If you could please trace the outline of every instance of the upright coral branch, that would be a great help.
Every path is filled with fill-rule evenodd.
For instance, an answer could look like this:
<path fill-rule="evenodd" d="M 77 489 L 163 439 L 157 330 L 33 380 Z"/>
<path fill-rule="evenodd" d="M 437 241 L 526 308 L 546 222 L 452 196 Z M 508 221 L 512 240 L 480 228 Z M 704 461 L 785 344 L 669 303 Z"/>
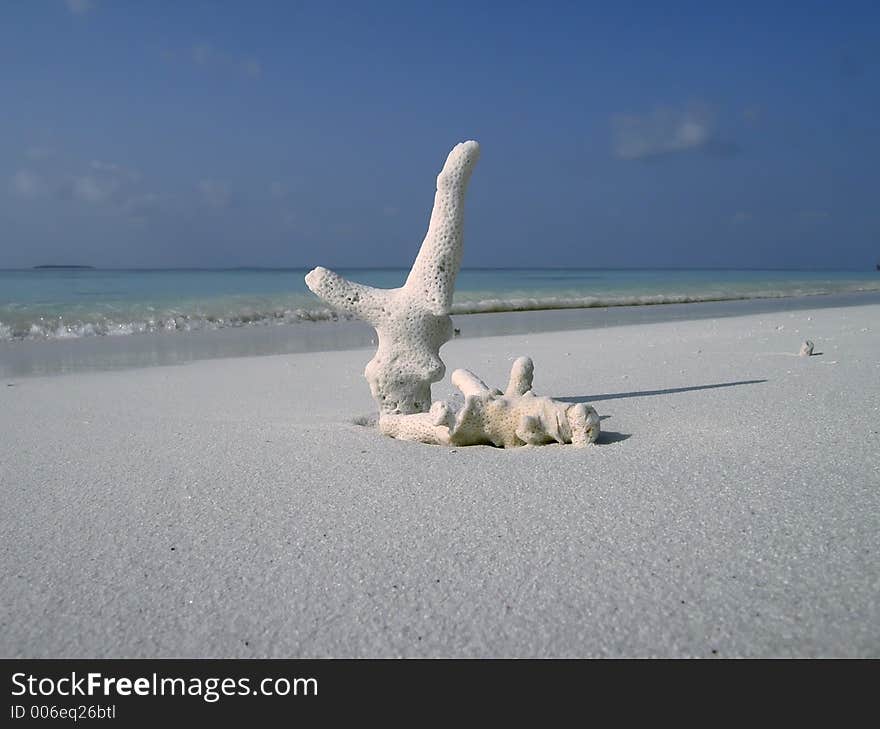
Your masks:
<path fill-rule="evenodd" d="M 514 361 L 507 386 L 504 393 L 507 396 L 518 396 L 524 394 L 532 389 L 534 367 L 531 358 L 527 357 L 519 357 Z"/>
<path fill-rule="evenodd" d="M 457 144 L 450 153 L 442 170 L 438 176 L 434 204 L 427 233 L 404 287 L 412 295 L 420 297 L 436 315 L 448 314 L 451 309 L 455 280 L 460 268 L 463 250 L 464 196 L 474 167 L 479 157 L 479 146 L 474 140 Z"/>
<path fill-rule="evenodd" d="M 313 292 L 333 307 L 369 322 L 377 330 L 378 346 L 376 354 L 366 367 L 365 374 L 381 414 L 409 414 L 426 412 L 431 405 L 430 384 L 443 378 L 445 367 L 439 356 L 439 348 L 453 336 L 452 322 L 449 316 L 456 277 L 460 267 L 463 245 L 464 195 L 474 166 L 479 156 L 479 146 L 474 140 L 458 144 L 450 153 L 437 179 L 437 189 L 428 231 L 404 286 L 396 289 L 379 289 L 352 282 L 320 266 L 306 276 L 306 283 Z"/>

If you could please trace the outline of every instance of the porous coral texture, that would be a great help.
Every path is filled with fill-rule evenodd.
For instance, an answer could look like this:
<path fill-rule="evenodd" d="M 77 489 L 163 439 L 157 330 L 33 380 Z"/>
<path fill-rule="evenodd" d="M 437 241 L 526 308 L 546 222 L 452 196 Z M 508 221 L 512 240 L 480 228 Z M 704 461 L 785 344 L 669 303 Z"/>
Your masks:
<path fill-rule="evenodd" d="M 583 446 L 595 441 L 600 431 L 599 416 L 592 407 L 581 403 L 570 403 L 536 395 L 532 392 L 533 364 L 529 357 L 520 357 L 514 362 L 506 391 L 491 390 L 475 375 L 467 370 L 459 369 L 452 373 L 452 382 L 465 396 L 465 405 L 458 413 L 450 435 L 450 444 L 458 445 L 489 444 L 506 448 L 527 445 L 540 445 L 555 442 Z"/>
<path fill-rule="evenodd" d="M 314 268 L 306 277 L 306 283 L 313 292 L 333 307 L 370 323 L 376 330 L 378 338 L 377 353 L 367 365 L 364 373 L 382 415 L 425 413 L 431 406 L 431 383 L 438 381 L 445 375 L 445 367 L 439 355 L 440 347 L 454 335 L 450 314 L 456 276 L 460 267 L 463 245 L 464 196 L 473 169 L 479 156 L 479 144 L 469 140 L 453 147 L 437 180 L 435 200 L 427 234 L 404 285 L 396 289 L 380 289 L 352 282 L 323 267 Z"/>
<path fill-rule="evenodd" d="M 446 403 L 435 402 L 428 413 L 406 415 L 398 414 L 381 414 L 378 427 L 384 434 L 400 439 L 440 445 L 490 445 L 507 448 L 529 445 L 541 445 L 556 442 L 584 446 L 596 441 L 600 431 L 600 421 L 597 413 L 591 406 L 581 403 L 570 403 L 536 395 L 532 392 L 533 364 L 529 357 L 520 357 L 514 362 L 505 392 L 490 388 L 472 372 L 461 368 L 452 373 L 452 381 L 465 397 L 463 406 L 456 415 Z"/>

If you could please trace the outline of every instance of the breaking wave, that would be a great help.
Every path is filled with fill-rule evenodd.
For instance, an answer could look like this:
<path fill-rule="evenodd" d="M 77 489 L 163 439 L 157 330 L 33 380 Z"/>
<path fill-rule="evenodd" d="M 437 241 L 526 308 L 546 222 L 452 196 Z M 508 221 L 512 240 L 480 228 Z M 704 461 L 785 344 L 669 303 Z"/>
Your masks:
<path fill-rule="evenodd" d="M 197 305 L 193 311 L 168 310 L 161 312 L 82 312 L 53 316 L 40 315 L 35 312 L 31 315 L 22 307 L 0 311 L 0 341 L 49 340 L 105 336 L 203 331 L 241 327 L 272 326 L 334 321 L 351 318 L 323 306 L 271 307 L 266 310 L 245 307 L 220 315 L 203 313 Z M 626 294 L 538 296 L 494 297 L 474 292 L 462 292 L 453 305 L 452 313 L 457 315 L 483 313 L 628 306 L 645 306 L 720 301 L 777 298 L 880 291 L 880 284 L 819 287 L 800 287 L 781 290 L 724 291 L 720 290 L 689 293 Z"/>
<path fill-rule="evenodd" d="M 801 289 L 781 291 L 733 292 L 718 292 L 679 294 L 609 295 L 559 297 L 555 296 L 512 298 L 492 298 L 469 302 L 454 302 L 452 309 L 452 314 L 496 313 L 501 312 L 613 307 L 622 306 L 641 306 L 762 299 L 769 299 L 880 291 L 880 284 L 876 287 L 856 287 L 827 289 Z"/>
<path fill-rule="evenodd" d="M 143 334 L 202 331 L 251 326 L 267 326 L 322 321 L 333 321 L 344 317 L 327 308 L 315 308 L 260 312 L 248 311 L 222 316 L 209 316 L 192 313 L 174 312 L 163 316 L 127 319 L 103 315 L 91 317 L 39 317 L 31 321 L 21 319 L 14 324 L 0 321 L 0 341 L 68 339 L 96 336 L 119 336 Z"/>

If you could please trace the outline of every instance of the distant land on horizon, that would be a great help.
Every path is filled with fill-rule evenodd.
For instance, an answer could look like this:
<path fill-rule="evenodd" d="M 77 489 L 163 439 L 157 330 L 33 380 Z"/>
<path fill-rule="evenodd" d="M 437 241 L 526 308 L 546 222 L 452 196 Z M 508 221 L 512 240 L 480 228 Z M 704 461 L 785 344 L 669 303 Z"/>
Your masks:
<path fill-rule="evenodd" d="M 85 265 L 74 265 L 52 264 L 47 264 L 45 265 L 37 265 L 32 268 L 36 270 L 95 270 L 95 266 Z"/>

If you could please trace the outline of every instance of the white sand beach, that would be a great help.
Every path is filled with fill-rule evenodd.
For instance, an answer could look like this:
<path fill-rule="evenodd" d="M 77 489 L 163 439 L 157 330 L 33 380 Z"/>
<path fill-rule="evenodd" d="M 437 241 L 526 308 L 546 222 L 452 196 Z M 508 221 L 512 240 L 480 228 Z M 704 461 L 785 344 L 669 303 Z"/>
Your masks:
<path fill-rule="evenodd" d="M 447 448 L 391 440 L 352 422 L 374 408 L 362 371 L 372 352 L 362 350 L 206 360 L 179 366 L 4 379 L 0 384 L 0 535 L 2 550 L 0 655 L 5 657 L 776 656 L 880 656 L 880 305 L 867 305 L 546 333 L 453 340 L 442 349 L 448 371 L 467 366 L 493 385 L 504 385 L 513 357 L 533 356 L 536 393 L 588 402 L 603 416 L 600 444 L 582 449 L 562 445 L 504 450 L 487 447 Z M 795 356 L 804 338 L 816 342 L 816 357 Z M 435 399 L 453 393 L 448 377 L 434 388 Z"/>

